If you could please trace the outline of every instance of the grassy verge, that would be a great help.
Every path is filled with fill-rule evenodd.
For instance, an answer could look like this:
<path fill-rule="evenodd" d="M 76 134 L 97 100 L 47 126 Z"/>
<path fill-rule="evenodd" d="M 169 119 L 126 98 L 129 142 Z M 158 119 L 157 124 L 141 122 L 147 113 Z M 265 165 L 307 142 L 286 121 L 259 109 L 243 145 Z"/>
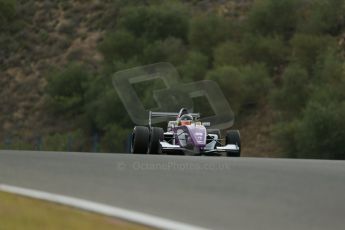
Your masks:
<path fill-rule="evenodd" d="M 0 192 L 0 230 L 7 230 L 19 229 L 34 230 L 40 229 L 51 230 L 71 229 L 76 230 L 91 230 L 96 229 L 100 230 L 117 229 L 141 230 L 148 229 L 148 228 L 140 226 L 120 220 L 95 214 L 86 212 L 60 205 L 19 196 L 7 193 Z"/>

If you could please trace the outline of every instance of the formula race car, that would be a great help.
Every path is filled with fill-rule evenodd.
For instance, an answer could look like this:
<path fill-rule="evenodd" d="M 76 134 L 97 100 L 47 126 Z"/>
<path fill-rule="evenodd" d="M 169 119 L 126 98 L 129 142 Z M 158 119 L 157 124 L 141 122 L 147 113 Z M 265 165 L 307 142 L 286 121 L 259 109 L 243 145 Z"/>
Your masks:
<path fill-rule="evenodd" d="M 227 131 L 225 138 L 221 139 L 220 130 L 218 129 L 207 129 L 206 127 L 210 126 L 210 122 L 203 122 L 199 121 L 200 115 L 199 113 L 188 113 L 187 109 L 182 108 L 179 113 L 161 112 L 149 112 L 149 127 L 143 126 L 135 126 L 130 138 L 130 152 L 136 154 L 161 154 L 196 155 L 223 155 L 235 157 L 239 157 L 241 152 L 240 134 L 238 130 L 231 130 Z M 152 117 L 174 117 L 177 119 L 169 122 L 166 133 L 161 127 L 151 127 L 151 121 Z M 225 141 L 225 145 L 221 143 Z"/>

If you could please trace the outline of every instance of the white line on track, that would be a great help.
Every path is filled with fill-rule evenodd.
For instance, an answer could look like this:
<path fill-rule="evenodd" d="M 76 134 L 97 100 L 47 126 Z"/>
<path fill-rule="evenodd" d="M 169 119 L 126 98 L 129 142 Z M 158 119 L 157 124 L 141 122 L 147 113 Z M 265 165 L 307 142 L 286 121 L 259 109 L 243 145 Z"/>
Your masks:
<path fill-rule="evenodd" d="M 118 218 L 133 222 L 151 227 L 160 229 L 183 230 L 206 230 L 204 228 L 170 220 L 147 214 L 128 210 L 117 207 L 107 205 L 86 200 L 51 193 L 35 190 L 13 186 L 4 184 L 0 184 L 0 191 L 8 192 L 28 197 L 52 202 L 88 211 Z"/>

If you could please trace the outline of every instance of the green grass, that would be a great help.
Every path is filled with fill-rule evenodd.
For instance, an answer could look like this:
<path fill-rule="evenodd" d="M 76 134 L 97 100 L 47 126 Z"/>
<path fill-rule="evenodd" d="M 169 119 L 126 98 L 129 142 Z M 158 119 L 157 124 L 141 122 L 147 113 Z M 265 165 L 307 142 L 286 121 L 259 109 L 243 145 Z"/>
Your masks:
<path fill-rule="evenodd" d="M 23 229 L 28 230 L 39 230 L 37 229 L 52 230 L 70 229 L 77 230 L 91 230 L 95 229 L 100 230 L 117 229 L 140 230 L 148 229 L 148 228 L 140 226 L 120 220 L 87 212 L 82 211 L 65 206 L 24 197 L 2 192 L 0 192 L 0 230 L 19 230 Z"/>

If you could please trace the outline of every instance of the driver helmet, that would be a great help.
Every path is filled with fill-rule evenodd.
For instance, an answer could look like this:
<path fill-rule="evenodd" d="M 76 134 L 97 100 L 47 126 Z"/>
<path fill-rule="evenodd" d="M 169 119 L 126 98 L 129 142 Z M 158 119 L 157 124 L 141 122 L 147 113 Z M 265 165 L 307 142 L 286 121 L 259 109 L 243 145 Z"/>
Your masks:
<path fill-rule="evenodd" d="M 193 119 L 193 118 L 192 116 L 188 114 L 185 114 L 181 116 L 179 120 L 180 120 L 180 124 L 183 125 L 190 125 L 192 123 Z"/>

